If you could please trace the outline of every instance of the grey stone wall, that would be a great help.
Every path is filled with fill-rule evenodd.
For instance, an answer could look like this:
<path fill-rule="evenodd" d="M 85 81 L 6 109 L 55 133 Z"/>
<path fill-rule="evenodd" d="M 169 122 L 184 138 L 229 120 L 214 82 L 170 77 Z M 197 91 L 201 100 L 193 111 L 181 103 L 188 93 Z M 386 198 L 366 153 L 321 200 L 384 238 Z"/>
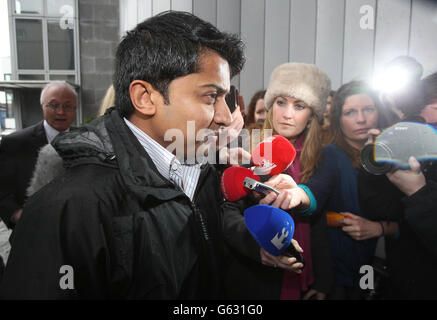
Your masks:
<path fill-rule="evenodd" d="M 80 43 L 81 87 L 82 121 L 92 117 L 96 117 L 101 102 L 107 89 L 112 82 L 113 64 L 116 47 L 119 41 L 119 0 L 92 0 L 94 1 L 79 0 L 79 31 Z"/>

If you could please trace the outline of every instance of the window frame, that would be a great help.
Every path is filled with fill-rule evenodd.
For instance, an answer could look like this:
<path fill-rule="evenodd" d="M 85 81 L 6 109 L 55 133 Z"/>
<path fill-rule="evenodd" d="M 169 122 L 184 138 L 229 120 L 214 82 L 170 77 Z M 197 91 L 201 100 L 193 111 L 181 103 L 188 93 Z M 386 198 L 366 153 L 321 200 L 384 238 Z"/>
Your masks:
<path fill-rule="evenodd" d="M 73 18 L 74 22 L 73 33 L 74 59 L 74 69 L 71 70 L 49 69 L 49 55 L 48 32 L 48 21 L 49 21 L 60 17 L 52 16 L 48 16 L 47 4 L 47 0 L 43 0 L 43 14 L 15 14 L 15 0 L 8 0 L 9 18 L 9 26 L 11 49 L 11 57 L 15 57 L 11 61 L 11 67 L 12 79 L 18 80 L 21 75 L 42 75 L 45 81 L 51 81 L 50 76 L 56 75 L 75 76 L 75 80 L 74 84 L 80 86 L 80 62 L 79 19 L 78 12 L 79 14 L 78 1 L 74 1 L 74 6 L 75 13 Z M 17 43 L 16 30 L 16 20 L 18 19 L 42 20 L 43 59 L 44 69 L 34 70 L 36 69 L 19 69 L 18 66 Z"/>

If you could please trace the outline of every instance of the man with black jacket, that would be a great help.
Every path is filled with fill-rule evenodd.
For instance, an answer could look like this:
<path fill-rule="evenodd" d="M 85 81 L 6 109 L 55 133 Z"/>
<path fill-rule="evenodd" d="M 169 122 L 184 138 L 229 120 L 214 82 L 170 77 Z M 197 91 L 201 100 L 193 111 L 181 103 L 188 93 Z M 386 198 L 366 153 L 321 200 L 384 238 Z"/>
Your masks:
<path fill-rule="evenodd" d="M 31 126 L 13 133 L 3 138 L 0 145 L 0 217 L 9 228 L 14 228 L 14 227 L 21 215 L 23 206 L 26 199 L 26 190 L 32 177 L 39 151 L 43 146 L 51 142 L 59 132 L 68 131 L 75 118 L 77 103 L 77 94 L 74 89 L 67 83 L 63 81 L 51 81 L 42 89 L 40 99 L 41 107 L 43 112 L 44 120 Z"/>
<path fill-rule="evenodd" d="M 28 201 L 16 229 L 11 252 L 1 286 L 1 296 L 8 298 L 47 298 L 54 299 L 114 298 L 172 299 L 183 298 L 222 298 L 221 267 L 223 246 L 220 207 L 222 200 L 219 187 L 219 175 L 214 165 L 185 162 L 201 146 L 196 135 L 203 129 L 215 131 L 231 123 L 231 115 L 224 98 L 230 87 L 230 78 L 240 72 L 244 63 L 242 43 L 237 37 L 220 32 L 212 25 L 188 13 L 167 12 L 146 20 L 125 36 L 117 48 L 114 81 L 116 96 L 116 107 L 90 124 L 68 134 L 61 135 L 52 142 L 67 168 L 66 173 L 56 178 Z M 166 149 L 172 143 L 177 144 L 180 132 L 184 138 L 175 155 Z"/>
<path fill-rule="evenodd" d="M 417 160 L 411 157 L 409 161 L 410 170 L 398 170 L 379 176 L 370 175 L 364 169 L 360 171 L 360 200 L 366 213 L 375 220 L 387 220 L 398 226 L 398 233 L 394 236 L 386 236 L 385 240 L 387 267 L 388 265 L 389 278 L 383 291 L 384 298 L 393 299 L 437 299 L 437 278 L 436 274 L 437 266 L 437 161 L 433 160 L 424 161 L 420 164 Z M 437 73 L 427 77 L 422 80 L 424 90 L 423 95 L 426 103 L 409 110 L 411 119 L 415 118 L 418 122 L 425 122 L 435 126 L 437 119 Z M 387 230 L 383 228 L 383 235 L 387 234 Z"/>
<path fill-rule="evenodd" d="M 389 173 L 385 176 L 374 176 L 364 171 L 360 171 L 360 200 L 366 203 L 364 209 L 368 212 L 377 220 L 391 221 L 398 226 L 398 234 L 385 237 L 386 260 L 389 276 L 381 293 L 385 299 L 437 299 L 437 279 L 435 272 L 437 265 L 437 216 L 436 212 L 437 204 L 437 163 L 432 161 L 426 162 L 420 166 L 416 159 L 410 159 L 411 170 L 399 170 Z"/>

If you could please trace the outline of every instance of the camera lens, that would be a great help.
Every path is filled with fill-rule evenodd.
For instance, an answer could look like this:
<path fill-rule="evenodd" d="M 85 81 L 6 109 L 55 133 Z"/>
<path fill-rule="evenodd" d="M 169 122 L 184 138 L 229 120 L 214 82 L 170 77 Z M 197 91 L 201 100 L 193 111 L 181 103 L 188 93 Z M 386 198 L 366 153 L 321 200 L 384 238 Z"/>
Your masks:
<path fill-rule="evenodd" d="M 374 175 L 380 175 L 384 174 L 388 172 L 392 169 L 393 166 L 389 163 L 383 162 L 376 162 L 374 159 L 374 154 L 375 146 L 374 144 L 370 144 L 365 146 L 361 152 L 361 163 L 364 169 L 368 172 Z"/>

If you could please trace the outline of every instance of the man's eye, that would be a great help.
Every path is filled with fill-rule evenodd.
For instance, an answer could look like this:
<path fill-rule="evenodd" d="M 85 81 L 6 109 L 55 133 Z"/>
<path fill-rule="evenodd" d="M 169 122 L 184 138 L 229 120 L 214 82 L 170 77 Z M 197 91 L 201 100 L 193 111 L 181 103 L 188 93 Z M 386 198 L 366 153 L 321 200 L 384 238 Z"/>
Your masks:
<path fill-rule="evenodd" d="M 216 100 L 217 100 L 218 94 L 216 93 L 210 93 L 212 94 L 207 94 L 205 95 L 206 99 L 206 103 L 209 104 L 215 104 Z"/>
<path fill-rule="evenodd" d="M 218 94 L 216 93 L 212 93 L 208 95 L 209 97 L 215 100 L 217 99 Z"/>

